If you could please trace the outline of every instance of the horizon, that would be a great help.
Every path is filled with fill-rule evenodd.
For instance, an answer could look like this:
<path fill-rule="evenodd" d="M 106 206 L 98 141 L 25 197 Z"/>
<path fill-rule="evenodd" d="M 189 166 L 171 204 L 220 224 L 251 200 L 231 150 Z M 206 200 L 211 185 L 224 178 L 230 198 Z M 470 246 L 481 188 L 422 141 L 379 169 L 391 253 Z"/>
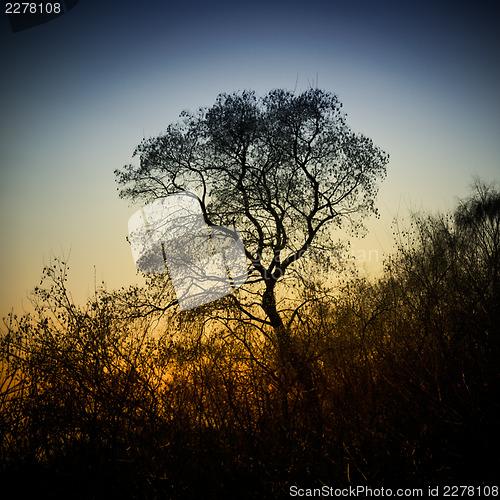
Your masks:
<path fill-rule="evenodd" d="M 381 183 L 376 203 L 381 218 L 367 220 L 367 235 L 362 241 L 349 238 L 355 250 L 377 252 L 382 259 L 392 249 L 391 222 L 395 216 L 407 217 L 410 210 L 451 211 L 459 199 L 467 196 L 474 175 L 488 182 L 497 181 L 500 152 L 500 101 L 498 97 L 500 40 L 496 27 L 497 14 L 486 6 L 467 9 L 458 5 L 452 9 L 444 2 L 431 7 L 389 3 L 339 8 L 318 0 L 305 7 L 293 3 L 283 10 L 279 4 L 268 6 L 266 17 L 258 14 L 265 4 L 255 4 L 251 13 L 228 5 L 199 5 L 194 9 L 125 2 L 118 8 L 82 0 L 69 12 L 51 22 L 12 34 L 5 14 L 0 25 L 1 62 L 4 69 L 2 100 L 1 212 L 0 225 L 3 235 L 0 275 L 0 315 L 30 307 L 25 295 L 37 284 L 52 255 L 70 259 L 69 287 L 79 304 L 91 297 L 96 283 L 104 282 L 112 289 L 140 282 L 126 239 L 128 219 L 137 208 L 118 198 L 113 170 L 133 161 L 132 152 L 144 137 L 156 137 L 185 110 L 211 105 L 219 93 L 252 88 L 259 96 L 274 88 L 304 90 L 314 85 L 338 95 L 352 130 L 365 134 L 390 155 L 386 179 Z M 374 277 L 380 270 L 380 260 L 366 267 Z"/>

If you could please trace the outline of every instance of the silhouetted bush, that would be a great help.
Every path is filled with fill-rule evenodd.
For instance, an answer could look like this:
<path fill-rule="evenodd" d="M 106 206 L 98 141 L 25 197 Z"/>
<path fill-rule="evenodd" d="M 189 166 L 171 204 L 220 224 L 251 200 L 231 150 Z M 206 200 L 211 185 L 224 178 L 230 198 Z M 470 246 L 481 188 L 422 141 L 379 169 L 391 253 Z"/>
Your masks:
<path fill-rule="evenodd" d="M 34 293 L 35 313 L 6 318 L 0 346 L 2 375 L 0 418 L 1 472 L 5 490 L 9 484 L 22 496 L 46 494 L 55 498 L 288 498 L 290 486 L 384 485 L 491 484 L 500 476 L 499 445 L 500 390 L 499 273 L 500 224 L 499 193 L 479 185 L 474 196 L 463 202 L 452 216 L 414 216 L 411 230 L 400 234 L 398 251 L 387 260 L 385 273 L 378 281 L 352 280 L 333 296 L 311 287 L 300 292 L 316 298 L 304 304 L 288 328 L 286 358 L 271 331 L 233 314 L 233 321 L 223 321 L 217 309 L 180 315 L 147 305 L 163 284 L 152 282 L 144 291 L 135 287 L 110 293 L 100 288 L 83 308 L 73 304 L 65 285 L 66 265 L 58 260 L 44 270 L 44 279 Z"/>

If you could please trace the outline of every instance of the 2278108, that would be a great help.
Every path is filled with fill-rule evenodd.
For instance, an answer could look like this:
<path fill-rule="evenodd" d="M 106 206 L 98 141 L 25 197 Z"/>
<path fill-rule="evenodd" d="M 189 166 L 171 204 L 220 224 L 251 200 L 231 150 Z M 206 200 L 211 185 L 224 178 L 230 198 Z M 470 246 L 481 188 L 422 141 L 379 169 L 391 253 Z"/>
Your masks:
<path fill-rule="evenodd" d="M 466 496 L 493 497 L 497 497 L 499 492 L 498 486 L 443 486 L 443 496 L 448 497 L 462 497 Z"/>
<path fill-rule="evenodd" d="M 5 14 L 58 14 L 62 12 L 60 3 L 42 2 L 44 3 L 5 3 Z"/>

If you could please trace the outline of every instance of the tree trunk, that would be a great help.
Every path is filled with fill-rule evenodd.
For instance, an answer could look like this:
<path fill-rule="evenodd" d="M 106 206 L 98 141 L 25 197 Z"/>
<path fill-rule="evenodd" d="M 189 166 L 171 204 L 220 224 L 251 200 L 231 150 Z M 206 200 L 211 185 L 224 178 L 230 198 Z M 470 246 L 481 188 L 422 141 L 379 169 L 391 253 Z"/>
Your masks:
<path fill-rule="evenodd" d="M 320 442 L 323 428 L 322 421 L 322 408 L 313 370 L 298 346 L 295 345 L 295 341 L 289 329 L 285 325 L 277 309 L 274 288 L 275 282 L 267 284 L 262 301 L 262 306 L 269 319 L 275 333 L 277 345 L 276 361 L 280 369 L 282 388 L 285 392 L 282 396 L 282 408 L 288 422 L 288 389 L 296 380 L 302 393 L 302 421 L 310 433 L 309 437 L 315 447 L 322 446 Z"/>

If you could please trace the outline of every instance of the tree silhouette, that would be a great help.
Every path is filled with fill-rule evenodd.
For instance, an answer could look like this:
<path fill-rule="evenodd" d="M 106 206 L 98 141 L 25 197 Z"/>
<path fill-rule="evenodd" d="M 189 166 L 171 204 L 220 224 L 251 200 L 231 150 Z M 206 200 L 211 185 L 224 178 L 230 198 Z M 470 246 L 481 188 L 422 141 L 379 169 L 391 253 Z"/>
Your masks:
<path fill-rule="evenodd" d="M 235 319 L 206 329 L 203 313 L 151 307 L 172 290 L 164 275 L 149 275 L 146 287 L 133 286 L 112 291 L 97 287 L 85 306 L 74 305 L 67 287 L 67 264 L 58 258 L 44 268 L 42 279 L 32 295 L 34 310 L 19 317 L 11 313 L 0 327 L 0 477 L 6 489 L 9 485 L 24 499 L 46 490 L 54 498 L 251 498 L 289 498 L 291 485 L 338 486 L 385 484 L 415 486 L 456 484 L 464 479 L 491 497 L 498 494 L 500 387 L 498 364 L 500 353 L 498 270 L 499 190 L 482 184 L 449 215 L 414 215 L 411 227 L 401 231 L 395 254 L 387 256 L 385 273 L 377 280 L 347 280 L 334 296 L 321 295 L 319 287 L 303 290 L 310 297 L 290 329 L 285 325 L 282 334 L 290 333 L 280 353 L 272 327 L 246 317 L 241 309 L 227 310 Z M 207 314 L 220 317 L 222 308 L 207 308 Z"/>
<path fill-rule="evenodd" d="M 129 165 L 115 171 L 121 197 L 147 202 L 182 191 L 195 191 L 200 199 L 205 220 L 209 226 L 235 226 L 242 236 L 249 265 L 249 285 L 259 283 L 260 306 L 265 314 L 267 322 L 281 338 L 286 330 L 282 312 L 277 308 L 276 285 L 309 249 L 332 250 L 333 244 L 328 231 L 333 226 L 361 230 L 363 216 L 376 210 L 373 203 L 377 192 L 377 181 L 384 177 L 388 156 L 363 135 L 354 133 L 347 125 L 339 100 L 335 95 L 318 89 L 311 89 L 298 95 L 284 90 L 273 90 L 260 99 L 251 91 L 219 95 L 211 108 L 181 113 L 182 121 L 171 125 L 158 137 L 144 140 L 133 153 L 140 158 L 139 166 Z M 247 306 L 256 302 L 253 295 L 248 305 L 238 300 L 237 306 L 252 318 L 256 317 Z"/>

